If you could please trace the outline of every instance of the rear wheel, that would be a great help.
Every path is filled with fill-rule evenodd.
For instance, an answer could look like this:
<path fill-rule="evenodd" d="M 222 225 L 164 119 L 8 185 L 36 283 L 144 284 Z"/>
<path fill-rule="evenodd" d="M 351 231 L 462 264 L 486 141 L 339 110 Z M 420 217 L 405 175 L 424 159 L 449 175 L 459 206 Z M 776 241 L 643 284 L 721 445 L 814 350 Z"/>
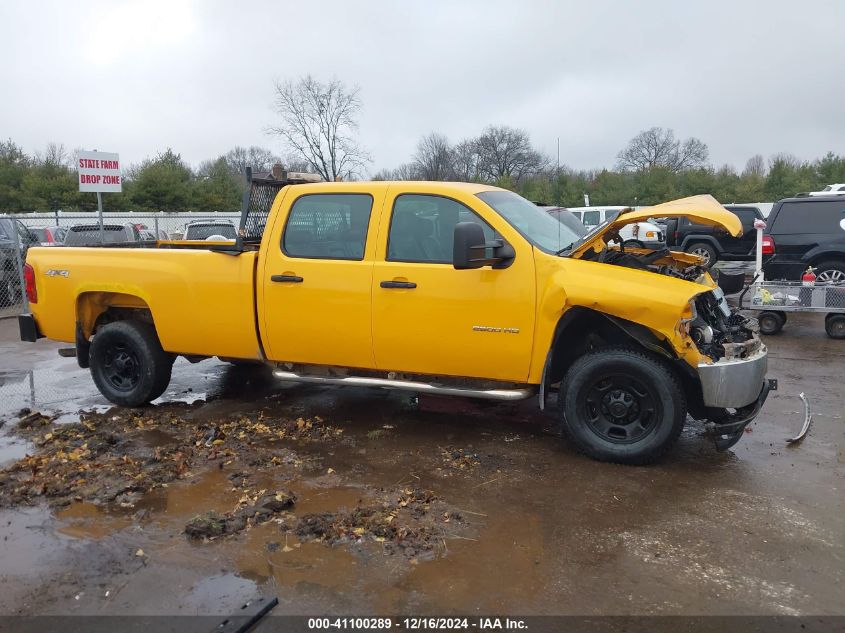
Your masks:
<path fill-rule="evenodd" d="M 845 314 L 832 313 L 827 315 L 825 319 L 825 330 L 829 337 L 836 339 L 845 339 Z"/>
<path fill-rule="evenodd" d="M 139 321 L 118 321 L 106 325 L 99 329 L 91 342 L 90 353 L 90 365 L 92 376 L 100 392 L 110 401 L 119 405 L 133 407 L 147 403 L 159 397 L 166 389 L 170 381 L 173 362 L 173 357 L 163 350 L 153 326 Z"/>
<path fill-rule="evenodd" d="M 563 431 L 580 451 L 597 460 L 628 464 L 648 464 L 660 458 L 674 445 L 684 426 L 686 415 L 685 397 L 675 376 L 667 366 L 657 359 L 635 348 L 623 347 L 610 347 L 593 351 L 581 357 L 571 366 L 561 385 L 559 401 Z"/>
<path fill-rule="evenodd" d="M 709 244 L 702 242 L 689 245 L 687 252 L 691 254 L 696 255 L 702 258 L 702 267 L 709 268 L 718 261 L 718 255 L 714 247 Z"/>
<path fill-rule="evenodd" d="M 758 317 L 758 321 L 761 333 L 768 335 L 774 335 L 780 333 L 786 321 L 786 317 L 785 313 L 778 311 L 762 311 Z"/>
<path fill-rule="evenodd" d="M 821 262 L 815 267 L 816 281 L 821 282 L 845 282 L 845 261 L 831 260 Z"/>
<path fill-rule="evenodd" d="M 632 239 L 623 242 L 623 246 L 626 248 L 630 247 L 635 248 L 645 248 L 644 243 L 638 240 Z"/>

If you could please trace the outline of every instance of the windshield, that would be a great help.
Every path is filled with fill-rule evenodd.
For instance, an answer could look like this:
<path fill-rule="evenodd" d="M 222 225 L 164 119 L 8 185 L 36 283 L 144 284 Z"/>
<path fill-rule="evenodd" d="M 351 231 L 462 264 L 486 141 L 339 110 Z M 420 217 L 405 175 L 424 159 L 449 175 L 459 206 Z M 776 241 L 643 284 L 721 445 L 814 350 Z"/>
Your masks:
<path fill-rule="evenodd" d="M 542 250 L 549 253 L 556 253 L 579 240 L 580 235 L 569 226 L 557 220 L 544 210 L 513 192 L 505 191 L 487 191 L 475 195 L 493 209 L 530 242 Z"/>

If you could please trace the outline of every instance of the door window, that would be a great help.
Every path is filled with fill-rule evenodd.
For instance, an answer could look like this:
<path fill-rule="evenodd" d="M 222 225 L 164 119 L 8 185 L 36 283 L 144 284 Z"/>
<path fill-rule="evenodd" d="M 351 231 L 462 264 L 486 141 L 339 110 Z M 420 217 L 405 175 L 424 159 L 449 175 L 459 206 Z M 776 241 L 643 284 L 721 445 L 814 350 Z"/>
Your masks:
<path fill-rule="evenodd" d="M 474 212 L 464 205 L 454 200 L 440 196 L 411 194 L 402 194 L 395 199 L 388 238 L 387 261 L 396 261 L 432 263 L 453 263 L 454 226 L 459 222 L 474 222 L 482 226 L 487 241 L 495 238 L 495 231 Z"/>
<path fill-rule="evenodd" d="M 743 226 L 746 231 L 753 227 L 753 223 L 759 216 L 756 208 L 746 207 L 727 208 L 731 211 L 739 218 Z"/>
<path fill-rule="evenodd" d="M 597 210 L 593 211 L 585 211 L 583 217 L 583 224 L 588 227 L 598 226 L 600 223 L 600 212 Z"/>
<path fill-rule="evenodd" d="M 281 244 L 283 252 L 290 257 L 320 259 L 363 260 L 367 232 L 374 198 L 367 194 L 313 194 L 302 196 L 296 200 L 288 216 Z"/>

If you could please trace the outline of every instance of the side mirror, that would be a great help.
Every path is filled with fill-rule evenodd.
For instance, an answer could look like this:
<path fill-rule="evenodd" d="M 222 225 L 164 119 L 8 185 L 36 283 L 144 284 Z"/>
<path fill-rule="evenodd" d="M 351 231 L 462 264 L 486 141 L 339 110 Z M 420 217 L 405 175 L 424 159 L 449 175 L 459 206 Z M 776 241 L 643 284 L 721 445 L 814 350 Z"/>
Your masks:
<path fill-rule="evenodd" d="M 454 228 L 453 255 L 453 265 L 455 269 L 475 269 L 490 265 L 496 268 L 505 268 L 513 261 L 515 254 L 513 247 L 501 240 L 495 240 L 491 242 L 486 242 L 483 229 L 479 224 L 472 222 L 458 222 Z M 485 255 L 488 248 L 493 249 L 493 257 L 488 259 Z"/>

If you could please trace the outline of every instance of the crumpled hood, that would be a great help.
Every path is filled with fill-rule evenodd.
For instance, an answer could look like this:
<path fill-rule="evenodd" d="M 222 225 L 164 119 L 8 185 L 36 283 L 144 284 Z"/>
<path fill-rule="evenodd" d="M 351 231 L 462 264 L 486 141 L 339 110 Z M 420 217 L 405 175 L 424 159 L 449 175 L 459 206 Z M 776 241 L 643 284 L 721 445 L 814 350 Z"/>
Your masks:
<path fill-rule="evenodd" d="M 585 251 L 603 236 L 628 224 L 635 222 L 648 221 L 649 218 L 678 217 L 685 217 L 698 224 L 724 228 L 731 236 L 738 237 L 743 233 L 742 224 L 737 216 L 723 207 L 717 200 L 710 195 L 697 195 L 635 210 L 622 211 L 615 220 L 602 226 L 587 236 L 587 240 L 573 252 L 573 256 L 577 256 Z"/>

